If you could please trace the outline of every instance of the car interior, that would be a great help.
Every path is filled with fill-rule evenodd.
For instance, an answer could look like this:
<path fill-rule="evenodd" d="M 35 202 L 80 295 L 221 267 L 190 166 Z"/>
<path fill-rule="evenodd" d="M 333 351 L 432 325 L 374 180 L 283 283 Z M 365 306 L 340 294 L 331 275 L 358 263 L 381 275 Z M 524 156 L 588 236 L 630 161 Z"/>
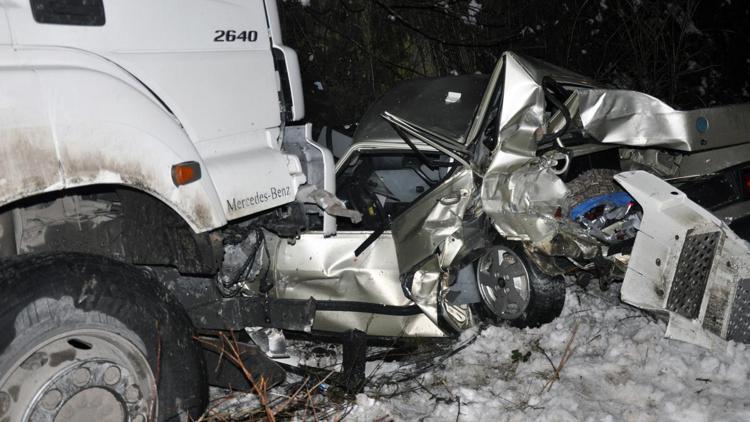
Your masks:
<path fill-rule="evenodd" d="M 414 152 L 401 150 L 396 152 L 368 151 L 353 155 L 346 166 L 342 167 L 337 176 L 337 196 L 345 202 L 348 207 L 360 211 L 363 215 L 362 222 L 354 224 L 348 219 L 341 218 L 337 220 L 338 230 L 363 230 L 390 229 L 390 223 L 407 209 L 417 200 L 437 186 L 449 175 L 455 164 L 448 156 L 438 153 L 423 153 L 424 157 L 419 157 Z"/>

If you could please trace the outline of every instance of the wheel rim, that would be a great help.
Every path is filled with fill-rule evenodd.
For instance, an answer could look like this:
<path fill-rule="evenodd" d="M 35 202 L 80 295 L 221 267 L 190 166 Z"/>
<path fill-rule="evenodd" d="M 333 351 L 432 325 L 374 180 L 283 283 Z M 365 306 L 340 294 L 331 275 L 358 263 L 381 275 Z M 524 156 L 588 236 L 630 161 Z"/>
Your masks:
<path fill-rule="evenodd" d="M 480 295 L 485 305 L 495 316 L 505 319 L 515 319 L 522 316 L 528 306 L 530 297 L 530 275 L 523 260 L 512 250 L 504 246 L 495 246 L 479 259 L 478 264 L 477 279 Z"/>
<path fill-rule="evenodd" d="M 156 411 L 156 387 L 155 380 L 144 354 L 128 340 L 117 334 L 98 329 L 70 331 L 50 339 L 35 347 L 12 364 L 9 371 L 0 380 L 0 419 L 24 421 L 47 421 L 146 422 Z"/>

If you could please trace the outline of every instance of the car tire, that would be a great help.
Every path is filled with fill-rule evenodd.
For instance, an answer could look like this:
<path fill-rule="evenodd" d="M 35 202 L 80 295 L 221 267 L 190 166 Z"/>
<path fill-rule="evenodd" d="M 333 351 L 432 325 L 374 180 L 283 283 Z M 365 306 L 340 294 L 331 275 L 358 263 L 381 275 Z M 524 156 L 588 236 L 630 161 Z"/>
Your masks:
<path fill-rule="evenodd" d="M 0 362 L 0 420 L 84 420 L 111 421 L 192 420 L 200 416 L 207 402 L 206 371 L 199 348 L 193 340 L 193 328 L 185 312 L 166 290 L 143 269 L 102 257 L 74 254 L 52 254 L 13 258 L 0 265 Z"/>
<path fill-rule="evenodd" d="M 559 316 L 564 306 L 566 289 L 563 278 L 559 276 L 552 277 L 544 274 L 525 254 L 521 246 L 516 244 L 503 244 L 490 247 L 477 263 L 477 280 L 484 313 L 489 321 L 495 323 L 508 323 L 519 328 L 537 327 L 550 322 Z M 502 291 L 507 287 L 507 283 L 518 278 L 526 278 L 525 282 L 519 283 L 524 286 L 524 291 L 520 293 L 521 287 L 517 288 L 525 306 L 518 306 L 508 311 L 508 306 L 502 303 Z M 500 255 L 511 257 L 515 268 L 499 269 L 509 273 L 505 280 L 496 272 L 489 274 L 483 268 L 488 260 Z"/>

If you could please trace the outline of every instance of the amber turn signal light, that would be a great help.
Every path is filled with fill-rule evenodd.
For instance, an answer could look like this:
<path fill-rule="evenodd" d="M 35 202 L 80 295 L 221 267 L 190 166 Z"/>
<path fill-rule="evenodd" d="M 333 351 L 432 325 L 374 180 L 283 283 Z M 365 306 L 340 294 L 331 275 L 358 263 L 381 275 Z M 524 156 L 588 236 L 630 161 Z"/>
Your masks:
<path fill-rule="evenodd" d="M 193 161 L 189 161 L 173 165 L 171 171 L 172 179 L 176 187 L 177 186 L 185 185 L 200 179 L 201 175 L 200 163 Z"/>

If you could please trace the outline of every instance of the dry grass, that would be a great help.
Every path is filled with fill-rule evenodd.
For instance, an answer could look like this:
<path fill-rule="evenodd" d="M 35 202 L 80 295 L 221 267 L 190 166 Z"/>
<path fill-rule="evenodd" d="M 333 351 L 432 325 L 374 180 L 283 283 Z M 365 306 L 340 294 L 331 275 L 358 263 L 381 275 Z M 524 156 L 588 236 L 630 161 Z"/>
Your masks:
<path fill-rule="evenodd" d="M 253 396 L 240 392 L 232 392 L 213 401 L 209 409 L 198 422 L 230 421 L 325 420 L 342 420 L 356 404 L 355 397 L 344 393 L 339 372 L 334 371 L 335 365 L 319 368 L 301 366 L 289 374 L 291 381 L 279 387 L 270 388 L 264 379 L 254 379 L 250 370 L 246 368 L 241 357 L 241 349 L 233 335 L 222 335 L 219 341 L 201 342 L 241 369 L 252 388 Z M 422 345 L 413 350 L 409 348 L 405 353 L 393 348 L 372 348 L 367 361 L 380 361 L 368 370 L 365 389 L 367 396 L 379 400 L 390 398 L 416 391 L 424 391 L 436 402 L 460 402 L 461 398 L 441 379 L 434 380 L 429 386 L 423 383 L 423 375 L 433 373 L 450 364 L 450 358 L 475 342 L 481 330 L 474 336 L 459 343 L 444 344 L 436 343 Z M 575 322 L 562 354 L 556 365 L 549 355 L 539 348 L 551 365 L 552 371 L 544 375 L 546 382 L 539 394 L 549 392 L 556 381 L 560 379 L 563 370 L 575 352 L 579 323 Z M 398 360 L 397 368 L 384 364 L 390 356 Z M 515 408 L 533 407 L 524 402 L 508 403 Z M 444 388 L 447 395 L 438 391 Z"/>
<path fill-rule="evenodd" d="M 267 421 L 276 422 L 276 416 L 269 404 L 268 395 L 268 383 L 266 379 L 262 377 L 256 380 L 252 373 L 245 365 L 239 345 L 233 333 L 230 332 L 230 337 L 223 333 L 220 334 L 220 344 L 200 338 L 196 338 L 203 346 L 214 350 L 220 354 L 220 357 L 228 360 L 242 371 L 244 377 L 250 384 L 259 400 Z M 200 420 L 212 420 L 210 419 L 204 419 L 205 417 Z M 223 420 L 220 416 L 217 420 Z M 216 416 L 212 415 L 208 418 Z"/>
<path fill-rule="evenodd" d="M 298 419 L 305 420 L 339 420 L 349 413 L 351 402 L 335 403 L 321 393 L 328 387 L 327 383 L 335 372 L 329 371 L 321 377 L 319 373 L 311 373 L 295 382 L 271 389 L 267 381 L 262 377 L 256 379 L 243 361 L 241 348 L 233 335 L 221 334 L 218 341 L 196 338 L 202 345 L 220 354 L 220 360 L 225 359 L 238 367 L 252 388 L 253 397 L 246 393 L 233 391 L 213 401 L 206 412 L 197 422 L 262 421 L 274 422 L 278 420 Z"/>
<path fill-rule="evenodd" d="M 574 341 L 580 324 L 580 322 L 576 322 L 574 326 L 563 353 L 558 364 L 556 366 L 545 352 L 544 355 L 548 360 L 553 368 L 553 372 L 546 383 L 543 387 L 540 393 L 549 392 L 553 386 L 554 382 L 560 379 L 560 374 L 566 364 L 575 350 L 575 347 L 572 347 Z"/>

